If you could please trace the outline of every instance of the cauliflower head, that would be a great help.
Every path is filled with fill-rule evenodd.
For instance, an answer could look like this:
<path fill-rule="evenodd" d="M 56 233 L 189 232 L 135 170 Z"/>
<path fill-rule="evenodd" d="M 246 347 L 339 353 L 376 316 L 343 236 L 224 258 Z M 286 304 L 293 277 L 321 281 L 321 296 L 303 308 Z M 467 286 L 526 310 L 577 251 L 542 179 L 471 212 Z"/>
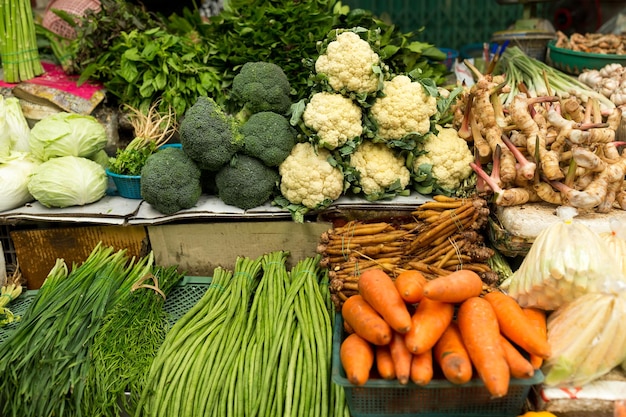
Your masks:
<path fill-rule="evenodd" d="M 349 140 L 360 136 L 363 132 L 361 108 L 349 98 L 337 93 L 323 92 L 319 92 L 312 96 L 303 113 L 303 121 L 306 126 L 316 131 L 319 138 L 319 145 L 332 150 L 342 146 Z"/>
<path fill-rule="evenodd" d="M 380 63 L 380 57 L 372 48 L 370 44 L 353 31 L 346 31 L 337 35 L 336 39 L 329 43 L 325 52 L 318 57 L 315 63 L 315 71 L 319 74 L 323 74 L 327 76 L 329 84 L 334 90 L 339 92 L 344 91 L 369 94 L 377 91 L 379 87 L 379 78 L 373 68 Z"/>
<path fill-rule="evenodd" d="M 376 143 L 368 140 L 361 143 L 350 156 L 349 165 L 355 169 L 359 175 L 359 182 L 362 192 L 367 196 L 374 196 L 383 194 L 391 187 L 399 183 L 398 191 L 404 190 L 408 185 L 410 181 L 410 172 L 405 165 L 406 159 L 395 152 L 385 144 L 380 142 Z"/>
<path fill-rule="evenodd" d="M 384 82 L 383 89 L 383 96 L 376 99 L 370 110 L 370 114 L 378 127 L 378 136 L 384 140 L 399 140 L 412 133 L 423 135 L 430 130 L 430 118 L 437 113 L 437 105 L 436 98 L 428 94 L 420 83 L 412 80 L 407 75 L 398 75 L 390 80 Z"/>
<path fill-rule="evenodd" d="M 327 202 L 336 200 L 342 194 L 344 187 L 344 179 L 342 171 L 328 162 L 330 154 L 328 150 L 321 148 L 317 149 L 309 142 L 295 144 L 289 156 L 279 165 L 279 173 L 281 177 L 280 188 L 281 193 L 291 204 L 300 204 L 310 209 L 314 209 Z"/>
<path fill-rule="evenodd" d="M 413 171 L 416 172 L 422 171 L 426 168 L 430 169 L 431 175 L 436 182 L 438 187 L 451 192 L 460 187 L 462 181 L 468 178 L 473 172 L 470 163 L 474 161 L 474 157 L 466 141 L 458 135 L 457 129 L 451 128 L 447 128 L 437 125 L 438 134 L 428 134 L 419 145 L 417 149 L 424 152 L 413 160 Z"/>

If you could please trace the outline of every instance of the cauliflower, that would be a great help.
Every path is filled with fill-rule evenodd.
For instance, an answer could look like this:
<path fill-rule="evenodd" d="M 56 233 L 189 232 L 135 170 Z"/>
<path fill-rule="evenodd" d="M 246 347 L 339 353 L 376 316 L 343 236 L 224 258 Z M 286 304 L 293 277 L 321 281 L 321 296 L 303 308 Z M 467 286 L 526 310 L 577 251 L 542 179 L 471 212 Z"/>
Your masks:
<path fill-rule="evenodd" d="M 328 44 L 325 54 L 321 54 L 315 62 L 315 71 L 319 74 L 324 74 L 327 78 L 330 86 L 337 92 L 343 91 L 366 94 L 376 92 L 379 88 L 379 77 L 374 68 L 380 64 L 380 58 L 367 41 L 363 40 L 359 35 L 351 31 L 346 31 L 337 35 L 336 39 Z"/>
<path fill-rule="evenodd" d="M 338 199 L 344 189 L 344 179 L 342 171 L 328 162 L 330 152 L 325 149 L 317 149 L 309 142 L 295 144 L 289 156 L 279 165 L 279 173 L 281 177 L 280 190 L 282 194 L 290 203 L 303 206 L 310 209 L 318 208 Z"/>
<path fill-rule="evenodd" d="M 406 161 L 404 157 L 394 151 L 385 144 L 380 142 L 376 143 L 368 140 L 361 143 L 350 156 L 349 165 L 357 171 L 357 177 L 358 185 L 356 191 L 362 191 L 368 200 L 374 200 L 392 196 L 401 192 L 407 187 L 410 181 L 410 172 L 405 165 Z"/>
<path fill-rule="evenodd" d="M 376 99 L 370 110 L 370 114 L 378 127 L 378 136 L 385 141 L 399 140 L 412 133 L 423 135 L 430 130 L 430 118 L 437 113 L 437 105 L 436 98 L 428 94 L 420 83 L 412 80 L 407 75 L 398 75 L 390 80 L 384 82 L 383 91 L 383 96 Z"/>
<path fill-rule="evenodd" d="M 319 138 L 319 145 L 332 150 L 342 146 L 349 140 L 360 136 L 363 132 L 361 108 L 350 99 L 339 94 L 326 92 L 321 92 L 313 95 L 306 107 L 303 114 L 303 121 L 306 126 L 316 131 Z"/>
<path fill-rule="evenodd" d="M 421 193 L 428 194 L 439 189 L 449 194 L 454 193 L 465 179 L 469 178 L 473 171 L 469 164 L 474 161 L 474 157 L 466 141 L 459 136 L 457 130 L 436 125 L 438 133 L 427 135 L 419 145 L 416 150 L 424 153 L 416 157 L 412 164 L 413 172 L 417 175 L 416 183 L 420 183 L 422 189 L 417 188 Z"/>

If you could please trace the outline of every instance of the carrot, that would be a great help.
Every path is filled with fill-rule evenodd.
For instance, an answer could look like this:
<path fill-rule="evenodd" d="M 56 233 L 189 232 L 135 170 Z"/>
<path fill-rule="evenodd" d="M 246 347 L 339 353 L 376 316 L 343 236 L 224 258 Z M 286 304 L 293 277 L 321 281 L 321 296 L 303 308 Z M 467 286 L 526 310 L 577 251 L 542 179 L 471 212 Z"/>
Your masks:
<path fill-rule="evenodd" d="M 447 380 L 455 384 L 463 384 L 468 382 L 472 377 L 473 370 L 470 358 L 464 344 L 457 324 L 453 320 L 450 324 L 436 344 L 433 350 L 435 360 L 439 365 L 443 372 Z"/>
<path fill-rule="evenodd" d="M 424 287 L 424 296 L 431 299 L 451 303 L 461 303 L 466 299 L 471 297 L 478 296 L 482 293 L 483 283 L 479 275 L 475 272 L 468 270 L 462 269 L 454 272 L 448 275 L 438 277 L 427 282 Z"/>
<path fill-rule="evenodd" d="M 405 270 L 396 277 L 394 283 L 404 301 L 413 304 L 419 302 L 423 296 L 423 288 L 427 281 L 423 274 L 421 272 L 414 270 Z"/>
<path fill-rule="evenodd" d="M 498 291 L 494 291 L 485 295 L 484 299 L 488 301 L 491 305 L 496 314 L 502 334 L 525 351 L 540 357 L 546 359 L 550 356 L 551 349 L 546 336 L 541 335 L 533 323 L 523 311 L 521 307 L 516 300 L 508 295 Z"/>
<path fill-rule="evenodd" d="M 546 315 L 545 311 L 537 308 L 527 307 L 522 308 L 527 317 L 531 319 L 537 328 L 544 337 L 547 337 L 547 328 Z M 543 358 L 533 354 L 530 354 L 529 359 L 530 363 L 533 365 L 534 369 L 540 369 L 543 363 Z"/>
<path fill-rule="evenodd" d="M 389 345 L 390 354 L 393 361 L 396 378 L 401 384 L 407 384 L 410 378 L 412 356 L 413 356 L 404 343 L 404 336 L 398 332 L 394 332 L 392 339 Z"/>
<path fill-rule="evenodd" d="M 387 344 L 391 341 L 392 333 L 392 329 L 378 313 L 365 301 L 361 295 L 357 294 L 351 296 L 343 303 L 342 310 L 342 315 L 344 322 L 348 324 L 353 331 L 366 340 L 375 345 L 383 345 Z"/>
<path fill-rule="evenodd" d="M 354 385 L 362 385 L 366 383 L 369 378 L 370 372 L 374 363 L 374 349 L 371 344 L 359 336 L 355 332 L 345 338 L 340 347 L 340 357 L 341 363 L 345 371 L 347 379 Z"/>
<path fill-rule="evenodd" d="M 504 351 L 505 357 L 510 369 L 511 376 L 520 379 L 530 378 L 534 375 L 535 369 L 528 359 L 526 359 L 518 349 L 505 337 L 501 335 L 501 343 Z"/>
<path fill-rule="evenodd" d="M 428 384 L 432 380 L 434 371 L 433 370 L 433 365 L 432 350 L 428 350 L 420 354 L 412 355 L 411 367 L 410 374 L 410 380 L 417 385 L 423 386 Z"/>
<path fill-rule="evenodd" d="M 500 330 L 495 312 L 490 303 L 480 297 L 472 297 L 460 304 L 457 313 L 457 321 L 462 338 L 470 358 L 480 377 L 492 397 L 499 398 L 507 394 L 510 381 L 510 371 L 506 361 L 500 340 Z"/>
<path fill-rule="evenodd" d="M 419 303 L 415 312 L 411 317 L 412 325 L 410 329 L 405 335 L 405 342 L 409 350 L 414 354 L 422 353 L 434 347 L 437 341 L 441 336 L 449 325 L 452 320 L 454 313 L 454 305 L 449 303 L 423 298 L 421 302 Z"/>
<path fill-rule="evenodd" d="M 383 318 L 394 330 L 402 334 L 406 333 L 411 328 L 411 316 L 404 301 L 397 290 L 391 277 L 384 271 L 380 269 L 368 269 L 361 274 L 358 284 L 359 292 L 362 296 Z"/>
<path fill-rule="evenodd" d="M 383 345 L 381 346 L 375 346 L 375 359 L 378 373 L 383 379 L 388 380 L 392 380 L 396 378 L 393 360 L 392 359 L 389 345 Z"/>

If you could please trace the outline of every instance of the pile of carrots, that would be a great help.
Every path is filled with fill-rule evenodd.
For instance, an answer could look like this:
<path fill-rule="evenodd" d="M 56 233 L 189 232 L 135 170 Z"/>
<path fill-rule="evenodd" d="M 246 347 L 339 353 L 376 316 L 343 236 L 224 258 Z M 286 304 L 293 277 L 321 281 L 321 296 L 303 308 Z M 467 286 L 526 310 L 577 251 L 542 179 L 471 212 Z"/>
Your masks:
<path fill-rule="evenodd" d="M 507 395 L 511 378 L 531 378 L 551 353 L 547 339 L 545 313 L 540 310 L 523 308 L 512 298 L 497 290 L 484 294 L 481 278 L 473 271 L 461 270 L 429 280 L 418 271 L 408 269 L 394 279 L 382 269 L 372 269 L 363 272 L 359 281 L 359 293 L 348 298 L 343 304 L 341 311 L 347 336 L 341 342 L 340 359 L 348 380 L 355 385 L 362 385 L 375 376 L 388 380 L 396 380 L 403 384 L 413 383 L 422 386 L 431 382 L 435 376 L 437 367 L 448 381 L 454 384 L 468 383 L 476 373 L 494 399 Z"/>

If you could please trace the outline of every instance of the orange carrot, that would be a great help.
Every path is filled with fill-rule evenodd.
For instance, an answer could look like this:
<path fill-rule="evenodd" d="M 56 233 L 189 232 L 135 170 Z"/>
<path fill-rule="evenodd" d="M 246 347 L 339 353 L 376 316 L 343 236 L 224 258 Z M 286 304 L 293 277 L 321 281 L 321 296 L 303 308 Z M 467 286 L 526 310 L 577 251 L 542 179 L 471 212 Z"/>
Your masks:
<path fill-rule="evenodd" d="M 505 337 L 501 335 L 501 341 L 505 356 L 505 358 L 509 366 L 511 375 L 512 377 L 520 379 L 530 378 L 534 375 L 535 369 L 528 359 L 526 359 L 518 349 Z"/>
<path fill-rule="evenodd" d="M 428 384 L 432 380 L 434 371 L 433 370 L 433 364 L 432 351 L 428 349 L 427 351 L 416 355 L 412 355 L 411 367 L 410 376 L 410 380 L 417 385 L 423 386 Z"/>
<path fill-rule="evenodd" d="M 396 378 L 401 384 L 407 384 L 410 378 L 412 356 L 405 344 L 403 335 L 395 331 L 389 346 L 391 357 L 393 361 Z"/>
<path fill-rule="evenodd" d="M 544 337 L 547 337 L 547 330 L 546 313 L 543 309 L 528 307 L 523 307 L 522 309 L 528 318 L 529 317 L 531 319 L 537 328 Z M 529 360 L 535 369 L 540 369 L 543 363 L 543 358 L 533 354 L 529 354 Z"/>
<path fill-rule="evenodd" d="M 355 332 L 345 338 L 340 347 L 340 359 L 348 380 L 355 385 L 362 385 L 366 383 L 369 378 L 370 372 L 374 363 L 374 349 L 371 344 L 359 336 Z"/>
<path fill-rule="evenodd" d="M 396 277 L 394 283 L 404 301 L 413 304 L 419 302 L 423 296 L 423 288 L 427 281 L 425 277 L 421 272 L 414 270 L 405 270 Z"/>
<path fill-rule="evenodd" d="M 546 359 L 550 356 L 551 349 L 546 336 L 541 334 L 534 324 L 523 311 L 522 308 L 515 299 L 499 291 L 494 291 L 485 295 L 484 299 L 488 301 L 491 305 L 496 314 L 501 331 L 501 333 L 514 343 L 527 352 Z"/>
<path fill-rule="evenodd" d="M 427 282 L 424 288 L 424 296 L 431 299 L 451 303 L 460 303 L 468 298 L 481 295 L 483 283 L 479 275 L 475 272 L 468 270 L 462 269 L 447 275 L 440 276 Z"/>
<path fill-rule="evenodd" d="M 436 344 L 433 350 L 435 360 L 441 368 L 447 380 L 455 384 L 462 384 L 466 383 L 472 378 L 473 370 L 472 364 L 467 351 L 465 347 L 457 324 L 453 320 Z"/>
<path fill-rule="evenodd" d="M 470 358 L 480 377 L 492 397 L 499 398 L 507 395 L 510 382 L 510 371 L 506 361 L 500 340 L 500 331 L 496 315 L 490 303 L 480 297 L 471 297 L 460 305 L 457 312 L 457 321 L 462 338 Z"/>
<path fill-rule="evenodd" d="M 454 305 L 449 303 L 423 298 L 418 305 L 416 310 L 411 318 L 412 322 L 411 328 L 405 335 L 405 342 L 410 352 L 414 354 L 422 353 L 434 347 L 437 341 L 441 336 L 449 325 L 452 320 L 454 313 Z"/>
<path fill-rule="evenodd" d="M 393 360 L 392 359 L 389 345 L 384 345 L 382 346 L 375 346 L 375 360 L 378 372 L 381 377 L 386 380 L 392 380 L 396 378 Z"/>
<path fill-rule="evenodd" d="M 357 294 L 348 298 L 342 305 L 342 316 L 344 320 L 350 327 L 353 331 L 366 340 L 376 345 L 383 345 L 387 344 L 391 341 L 392 329 L 378 313 L 365 301 L 361 295 Z"/>
<path fill-rule="evenodd" d="M 368 269 L 361 274 L 358 283 L 359 294 L 373 307 L 394 330 L 402 334 L 406 333 L 411 328 L 411 316 L 404 301 L 397 290 L 391 277 L 381 269 Z"/>

